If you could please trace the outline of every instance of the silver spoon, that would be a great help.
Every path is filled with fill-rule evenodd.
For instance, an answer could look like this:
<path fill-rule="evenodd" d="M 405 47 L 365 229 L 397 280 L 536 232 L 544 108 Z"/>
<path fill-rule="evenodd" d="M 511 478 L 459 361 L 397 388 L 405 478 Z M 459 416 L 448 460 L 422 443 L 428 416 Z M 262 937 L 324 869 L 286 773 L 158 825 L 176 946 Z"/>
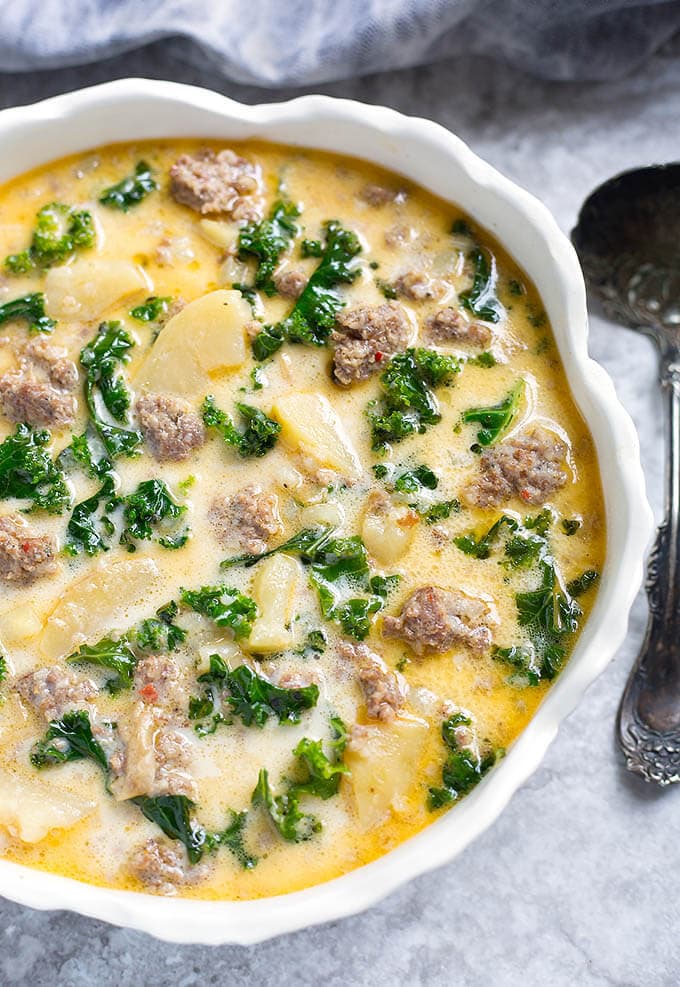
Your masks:
<path fill-rule="evenodd" d="M 611 319 L 653 337 L 660 352 L 659 377 L 664 397 L 667 452 L 665 520 L 660 525 L 648 564 L 647 583 L 649 616 L 645 640 L 629 677 L 618 712 L 617 725 L 619 740 L 629 769 L 662 786 L 680 780 L 680 308 L 680 163 L 632 170 L 605 182 L 586 199 L 572 236 L 590 291 L 600 299 L 604 310 Z"/>

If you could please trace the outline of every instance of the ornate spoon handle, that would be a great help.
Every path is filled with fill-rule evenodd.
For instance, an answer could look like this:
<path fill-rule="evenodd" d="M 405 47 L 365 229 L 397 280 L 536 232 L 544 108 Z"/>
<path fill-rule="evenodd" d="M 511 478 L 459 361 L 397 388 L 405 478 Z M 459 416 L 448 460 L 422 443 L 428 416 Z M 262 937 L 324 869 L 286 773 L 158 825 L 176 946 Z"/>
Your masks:
<path fill-rule="evenodd" d="M 649 601 L 649 614 L 646 637 L 623 694 L 617 721 L 619 740 L 629 769 L 660 785 L 680 781 L 680 435 L 680 349 L 669 347 L 662 352 L 660 381 L 664 394 L 667 439 L 665 519 L 659 528 L 649 561 L 646 587 Z"/>

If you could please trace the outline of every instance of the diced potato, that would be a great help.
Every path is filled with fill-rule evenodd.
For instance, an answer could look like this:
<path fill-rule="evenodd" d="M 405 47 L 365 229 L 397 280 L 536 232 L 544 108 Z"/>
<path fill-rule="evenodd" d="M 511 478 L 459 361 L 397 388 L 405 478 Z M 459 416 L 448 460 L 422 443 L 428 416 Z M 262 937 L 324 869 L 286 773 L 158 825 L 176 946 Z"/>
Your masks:
<path fill-rule="evenodd" d="M 236 243 L 239 233 L 240 227 L 238 223 L 206 219 L 199 220 L 199 226 L 204 236 L 212 243 L 216 246 L 225 249 L 233 247 Z"/>
<path fill-rule="evenodd" d="M 40 632 L 43 624 L 43 618 L 31 600 L 27 600 L 19 607 L 14 606 L 0 613 L 0 631 L 2 635 L 2 640 L 9 646 L 16 646 L 29 640 Z"/>
<path fill-rule="evenodd" d="M 219 289 L 193 301 L 168 322 L 136 375 L 135 385 L 141 391 L 171 393 L 190 399 L 204 393 L 210 385 L 210 378 L 224 371 L 241 367 L 245 361 L 247 353 L 244 327 L 251 317 L 250 307 L 239 292 Z"/>
<path fill-rule="evenodd" d="M 259 615 L 254 623 L 249 637 L 245 645 L 249 650 L 258 653 L 270 653 L 284 650 L 294 643 L 294 632 L 290 625 L 293 617 L 293 607 L 295 595 L 301 574 L 300 565 L 296 560 L 284 554 L 272 556 L 261 563 L 253 583 L 252 594 L 258 606 Z"/>
<path fill-rule="evenodd" d="M 104 563 L 87 573 L 68 587 L 48 617 L 39 641 L 39 651 L 44 658 L 52 660 L 71 654 L 83 643 L 100 637 L 116 629 L 124 629 L 130 623 L 127 614 L 129 607 L 144 599 L 150 585 L 159 574 L 158 567 L 152 559 L 128 559 L 108 564 Z"/>
<path fill-rule="evenodd" d="M 126 756 L 126 771 L 111 782 L 111 791 L 118 802 L 152 793 L 155 779 L 157 764 L 154 743 L 154 737 L 158 730 L 158 720 L 152 709 L 140 702 L 135 704 L 129 717 L 121 721 L 119 728 L 121 738 L 125 746 Z"/>
<path fill-rule="evenodd" d="M 345 762 L 352 773 L 349 777 L 360 822 L 365 829 L 378 825 L 392 812 L 407 811 L 406 797 L 418 776 L 419 767 L 429 727 L 424 720 L 403 718 L 386 725 L 360 728 L 362 732 L 360 737 L 352 742 L 345 755 Z"/>
<path fill-rule="evenodd" d="M 398 561 L 408 550 L 414 536 L 415 526 L 412 521 L 417 519 L 409 508 L 391 505 L 385 510 L 381 505 L 381 501 L 376 501 L 372 504 L 370 500 L 362 524 L 362 538 L 370 555 L 383 565 L 391 565 Z"/>
<path fill-rule="evenodd" d="M 273 408 L 272 414 L 282 425 L 281 439 L 290 449 L 312 459 L 319 466 L 333 470 L 348 480 L 357 480 L 361 474 L 360 460 L 334 409 L 326 398 L 316 393 L 290 393 L 279 398 Z"/>
<path fill-rule="evenodd" d="M 12 836 L 28 843 L 37 843 L 46 837 L 51 830 L 70 828 L 93 811 L 96 803 L 62 791 L 54 792 L 40 779 L 36 779 L 34 783 L 29 784 L 4 773 L 0 773 L 0 828 L 4 829 Z"/>
<path fill-rule="evenodd" d="M 45 284 L 46 311 L 52 317 L 58 319 L 97 319 L 113 305 L 128 296 L 142 291 L 151 292 L 153 285 L 143 269 L 130 261 L 111 258 L 82 258 L 67 266 L 54 267 L 47 272 Z"/>
<path fill-rule="evenodd" d="M 300 521 L 301 527 L 313 527 L 317 525 L 329 525 L 335 527 L 340 527 L 343 523 L 345 519 L 345 513 L 341 504 L 330 500 L 329 502 L 320 504 L 315 504 L 305 507 L 300 513 Z"/>

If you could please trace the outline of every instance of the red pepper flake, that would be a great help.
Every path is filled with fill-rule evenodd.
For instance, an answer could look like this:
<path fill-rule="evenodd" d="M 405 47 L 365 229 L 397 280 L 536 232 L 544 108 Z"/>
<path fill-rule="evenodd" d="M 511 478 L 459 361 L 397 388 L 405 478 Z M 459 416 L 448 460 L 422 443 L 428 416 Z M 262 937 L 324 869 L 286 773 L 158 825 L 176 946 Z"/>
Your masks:
<path fill-rule="evenodd" d="M 30 550 L 30 544 L 29 542 L 26 542 L 22 543 L 21 548 L 24 553 L 28 553 Z"/>
<path fill-rule="evenodd" d="M 158 701 L 158 693 L 155 686 L 151 683 L 149 683 L 139 690 L 140 694 L 144 700 L 153 703 Z"/>
<path fill-rule="evenodd" d="M 383 353 L 379 351 L 375 353 L 375 362 L 381 362 L 383 358 Z"/>
<path fill-rule="evenodd" d="M 531 494 L 529 490 L 525 488 L 520 491 L 520 496 L 523 500 L 528 502 L 531 498 Z"/>

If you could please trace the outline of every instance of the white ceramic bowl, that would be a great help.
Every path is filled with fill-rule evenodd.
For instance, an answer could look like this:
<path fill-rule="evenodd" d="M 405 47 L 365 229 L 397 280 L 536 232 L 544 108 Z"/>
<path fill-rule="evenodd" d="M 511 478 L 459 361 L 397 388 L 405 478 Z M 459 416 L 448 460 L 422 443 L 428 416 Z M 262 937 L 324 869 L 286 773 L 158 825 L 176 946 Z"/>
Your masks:
<path fill-rule="evenodd" d="M 0 894 L 35 908 L 67 909 L 141 930 L 170 941 L 202 943 L 252 943 L 287 931 L 357 913 L 413 877 L 448 862 L 495 820 L 516 790 L 538 766 L 564 717 L 571 712 L 590 683 L 603 670 L 625 638 L 629 610 L 641 580 L 643 554 L 651 533 L 652 517 L 646 500 L 636 432 L 605 371 L 588 357 L 585 288 L 575 252 L 544 205 L 477 157 L 464 143 L 438 125 L 384 108 L 310 95 L 286 103 L 246 106 L 209 91 L 165 82 L 126 79 L 0 113 L 0 182 L 45 162 L 106 143 L 148 138 L 207 137 L 223 140 L 254 138 L 324 149 L 365 158 L 400 173 L 463 208 L 495 235 L 536 284 L 551 322 L 574 397 L 594 436 L 604 483 L 608 530 L 607 555 L 596 604 L 569 662 L 535 716 L 504 759 L 462 803 L 386 856 L 333 881 L 284 896 L 245 902 L 212 902 L 165 898 L 95 887 L 0 860 Z"/>

